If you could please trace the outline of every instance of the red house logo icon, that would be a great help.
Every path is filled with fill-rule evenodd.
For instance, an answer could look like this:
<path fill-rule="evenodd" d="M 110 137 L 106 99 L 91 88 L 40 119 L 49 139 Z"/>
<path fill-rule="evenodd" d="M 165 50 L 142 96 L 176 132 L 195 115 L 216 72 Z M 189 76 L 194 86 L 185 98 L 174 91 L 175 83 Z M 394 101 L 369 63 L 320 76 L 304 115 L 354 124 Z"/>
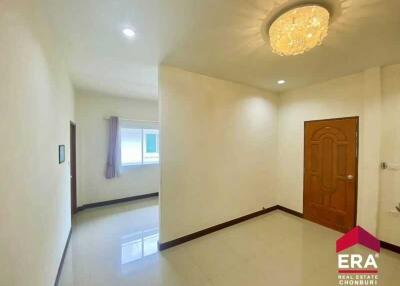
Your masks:
<path fill-rule="evenodd" d="M 338 253 L 351 247 L 355 245 L 359 244 L 372 250 L 378 253 L 380 252 L 380 241 L 361 227 L 357 226 L 354 228 L 349 232 L 344 235 L 336 241 L 336 252 Z"/>
<path fill-rule="evenodd" d="M 336 250 L 338 257 L 338 273 L 339 285 L 377 285 L 378 277 L 378 267 L 377 258 L 379 257 L 380 247 L 380 241 L 361 227 L 357 226 L 349 232 L 344 235 L 336 241 Z M 350 253 L 346 253 L 346 250 L 356 245 L 361 245 L 371 250 L 372 254 Z"/>

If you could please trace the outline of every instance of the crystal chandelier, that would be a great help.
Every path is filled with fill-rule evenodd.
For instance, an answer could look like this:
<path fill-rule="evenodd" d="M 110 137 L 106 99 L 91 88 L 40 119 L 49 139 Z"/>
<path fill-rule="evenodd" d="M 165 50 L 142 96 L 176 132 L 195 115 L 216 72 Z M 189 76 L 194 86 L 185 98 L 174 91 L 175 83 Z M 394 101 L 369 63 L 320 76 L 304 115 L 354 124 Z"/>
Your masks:
<path fill-rule="evenodd" d="M 269 30 L 269 34 L 272 51 L 277 54 L 283 56 L 297 55 L 308 51 L 322 43 L 323 39 L 327 36 L 330 16 L 329 11 L 322 6 L 314 5 L 308 5 L 295 8 L 288 11 L 279 16 L 271 25 Z"/>

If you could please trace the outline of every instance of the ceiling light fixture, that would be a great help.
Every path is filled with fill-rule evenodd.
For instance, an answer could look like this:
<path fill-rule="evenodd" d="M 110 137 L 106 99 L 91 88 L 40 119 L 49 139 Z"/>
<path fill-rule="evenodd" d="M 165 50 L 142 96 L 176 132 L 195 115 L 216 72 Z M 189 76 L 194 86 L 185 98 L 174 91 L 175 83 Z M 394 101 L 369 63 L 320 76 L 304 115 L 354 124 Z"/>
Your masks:
<path fill-rule="evenodd" d="M 284 80 L 279 80 L 276 82 L 280 85 L 284 84 L 287 82 Z"/>
<path fill-rule="evenodd" d="M 124 35 L 128 38 L 132 38 L 135 37 L 136 33 L 135 32 L 132 28 L 124 28 L 126 29 L 122 29 L 124 30 L 122 31 Z"/>
<path fill-rule="evenodd" d="M 269 29 L 269 34 L 272 51 L 277 54 L 283 56 L 299 55 L 304 53 L 321 44 L 328 33 L 328 29 L 330 17 L 329 11 L 324 7 L 317 5 L 307 5 L 294 8 L 282 14 L 276 19 L 274 20 Z"/>

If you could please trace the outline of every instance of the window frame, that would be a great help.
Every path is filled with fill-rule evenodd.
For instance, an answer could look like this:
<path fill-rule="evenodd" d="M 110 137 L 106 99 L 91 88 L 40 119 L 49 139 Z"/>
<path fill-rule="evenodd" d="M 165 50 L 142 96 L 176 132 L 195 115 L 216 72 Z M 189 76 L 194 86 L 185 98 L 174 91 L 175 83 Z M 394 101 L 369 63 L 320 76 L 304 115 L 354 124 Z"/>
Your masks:
<path fill-rule="evenodd" d="M 142 131 L 142 164 L 144 165 L 159 164 L 159 152 L 159 129 L 151 128 L 143 128 Z M 147 140 L 146 135 L 148 135 L 149 134 L 153 134 L 156 136 L 155 140 L 156 148 L 156 152 L 148 153 L 147 150 Z M 153 157 L 156 157 L 157 161 L 153 162 L 151 161 L 149 162 L 145 162 L 145 156 L 147 156 L 151 157 L 151 153 L 152 155 L 154 153 L 158 155 Z"/>
<path fill-rule="evenodd" d="M 120 146 L 120 150 L 121 158 L 120 167 L 123 168 L 137 167 L 149 165 L 159 165 L 160 161 L 160 157 L 159 136 L 159 128 L 151 127 L 153 128 L 133 127 L 127 127 L 123 126 L 125 127 L 120 127 L 120 130 L 124 129 L 139 130 L 140 130 L 141 138 L 140 142 L 141 146 L 141 161 L 138 163 L 123 163 L 122 160 L 122 144 L 123 140 L 122 137 L 122 133 L 121 131 Z M 149 162 L 145 162 L 145 150 L 146 146 L 145 145 L 145 134 L 156 134 L 156 151 L 158 151 L 154 153 L 158 154 L 157 159 L 157 161 Z M 145 130 L 154 131 L 156 131 L 153 133 L 145 133 Z"/>

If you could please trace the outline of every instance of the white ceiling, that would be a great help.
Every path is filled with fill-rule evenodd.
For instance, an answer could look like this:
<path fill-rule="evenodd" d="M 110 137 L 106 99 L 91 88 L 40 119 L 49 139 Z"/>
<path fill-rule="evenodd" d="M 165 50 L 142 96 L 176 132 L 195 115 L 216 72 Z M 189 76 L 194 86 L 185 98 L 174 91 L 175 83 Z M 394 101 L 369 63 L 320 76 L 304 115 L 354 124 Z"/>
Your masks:
<path fill-rule="evenodd" d="M 40 0 L 65 50 L 72 79 L 77 87 L 96 90 L 120 96 L 157 98 L 158 66 L 161 63 L 220 78 L 243 83 L 277 92 L 295 88 L 357 72 L 370 67 L 400 62 L 400 0 L 315 0 L 311 2 L 322 2 L 331 6 L 333 17 L 328 36 L 322 45 L 303 55 L 292 57 L 281 57 L 272 53 L 265 32 L 266 23 L 282 9 L 304 0 Z M 122 36 L 121 31 L 125 26 L 133 26 L 138 34 L 134 40 L 128 40 Z M 287 84 L 280 86 L 275 82 L 280 79 L 285 79 Z"/>
<path fill-rule="evenodd" d="M 59 42 L 65 52 L 72 81 L 75 86 L 82 89 L 99 91 L 103 94 L 130 97 L 157 98 L 158 66 L 161 60 L 159 56 L 160 46 L 158 26 L 159 0 L 40 0 L 40 8 L 44 11 L 55 31 Z M 125 38 L 122 34 L 122 30 L 127 27 L 134 27 L 137 34 L 134 40 Z"/>

